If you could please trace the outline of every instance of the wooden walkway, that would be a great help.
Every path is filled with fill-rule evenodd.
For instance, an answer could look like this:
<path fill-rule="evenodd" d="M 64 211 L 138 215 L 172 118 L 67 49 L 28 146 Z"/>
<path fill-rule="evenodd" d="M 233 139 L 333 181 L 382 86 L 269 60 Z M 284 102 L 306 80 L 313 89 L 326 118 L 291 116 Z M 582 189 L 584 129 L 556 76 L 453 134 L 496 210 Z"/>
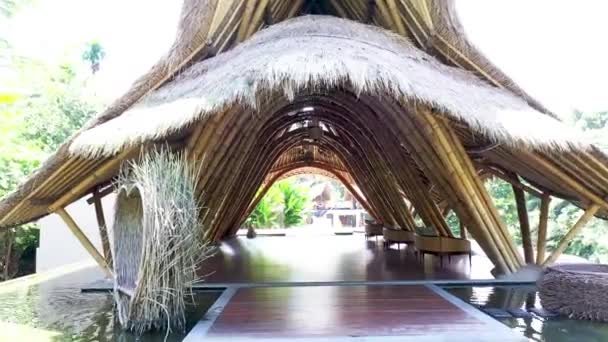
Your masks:
<path fill-rule="evenodd" d="M 268 340 L 284 340 L 296 338 L 306 340 L 341 341 L 362 339 L 366 341 L 394 339 L 401 341 L 441 340 L 450 341 L 485 341 L 498 339 L 502 341 L 519 341 L 524 340 L 505 326 L 433 285 L 425 286 L 330 286 L 253 288 L 229 289 L 209 315 L 193 329 L 184 341 L 241 339 Z"/>
<path fill-rule="evenodd" d="M 200 275 L 208 275 L 202 286 L 227 288 L 204 318 L 197 324 L 184 341 L 251 340 L 291 341 L 295 338 L 310 341 L 350 341 L 354 340 L 375 341 L 489 341 L 497 338 L 501 341 L 519 341 L 524 340 L 502 324 L 429 282 L 493 281 L 490 271 L 491 263 L 484 257 L 474 256 L 472 269 L 467 258 L 454 258 L 450 264 L 446 259 L 442 267 L 436 258 L 429 256 L 422 262 L 417 260 L 412 251 L 394 248 L 385 251 L 380 240 L 366 240 L 362 235 L 342 236 L 328 234 L 294 237 L 262 237 L 251 240 L 241 237 L 223 243 L 219 251 L 212 259 L 205 262 Z"/>

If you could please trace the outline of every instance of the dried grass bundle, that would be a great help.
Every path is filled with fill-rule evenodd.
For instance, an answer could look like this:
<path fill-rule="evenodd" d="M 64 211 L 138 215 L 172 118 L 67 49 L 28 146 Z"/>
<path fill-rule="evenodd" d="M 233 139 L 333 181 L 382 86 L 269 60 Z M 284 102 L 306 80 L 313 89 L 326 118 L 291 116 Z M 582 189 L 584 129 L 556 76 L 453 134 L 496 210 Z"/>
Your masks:
<path fill-rule="evenodd" d="M 540 299 L 544 308 L 572 318 L 594 320 L 608 322 L 608 304 L 605 299 L 605 295 L 608 289 L 608 265 L 596 264 L 571 264 L 569 265 L 558 265 L 547 267 L 538 283 Z"/>
<path fill-rule="evenodd" d="M 168 149 L 159 149 L 143 155 L 139 162 L 130 164 L 122 170 L 118 183 L 119 190 L 116 204 L 114 225 L 112 230 L 115 279 L 115 298 L 118 308 L 119 321 L 124 328 L 139 333 L 153 329 L 184 329 L 186 300 L 190 296 L 193 283 L 198 280 L 196 271 L 198 264 L 211 255 L 212 247 L 202 241 L 203 229 L 199 222 L 200 207 L 196 204 L 195 193 L 198 172 L 190 165 L 182 154 L 171 153 Z"/>

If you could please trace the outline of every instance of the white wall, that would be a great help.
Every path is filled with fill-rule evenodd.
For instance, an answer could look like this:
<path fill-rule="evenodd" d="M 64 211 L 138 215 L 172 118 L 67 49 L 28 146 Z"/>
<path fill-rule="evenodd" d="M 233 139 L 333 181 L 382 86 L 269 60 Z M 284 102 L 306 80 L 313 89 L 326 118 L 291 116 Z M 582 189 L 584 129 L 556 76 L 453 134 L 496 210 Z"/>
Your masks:
<path fill-rule="evenodd" d="M 88 253 L 67 227 L 61 218 L 56 214 L 52 214 L 38 221 L 40 228 L 40 241 L 36 257 L 36 272 L 39 272 L 65 265 L 77 262 L 88 261 L 94 262 L 92 257 Z M 93 205 L 89 205 L 86 200 L 89 196 L 88 196 L 70 205 L 66 209 L 86 235 L 103 255 L 98 226 Z M 111 228 L 113 217 L 113 208 L 116 195 L 112 194 L 103 198 L 102 203 L 107 226 Z"/>

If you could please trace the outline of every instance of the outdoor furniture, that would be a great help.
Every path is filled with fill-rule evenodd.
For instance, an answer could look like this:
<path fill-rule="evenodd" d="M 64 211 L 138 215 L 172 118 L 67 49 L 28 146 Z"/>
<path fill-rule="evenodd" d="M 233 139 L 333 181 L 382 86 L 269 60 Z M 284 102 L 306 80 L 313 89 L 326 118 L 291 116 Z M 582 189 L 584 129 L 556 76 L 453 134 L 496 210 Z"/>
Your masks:
<path fill-rule="evenodd" d="M 424 260 L 425 254 L 429 254 L 438 255 L 440 258 L 440 264 L 443 265 L 443 257 L 447 255 L 448 257 L 448 262 L 451 262 L 451 255 L 460 255 L 465 254 L 469 256 L 469 263 L 471 264 L 472 260 L 471 247 L 470 241 L 466 239 L 447 237 L 437 236 L 415 235 L 415 246 L 418 254 L 419 252 L 422 260 Z"/>
<path fill-rule="evenodd" d="M 576 319 L 587 319 L 608 322 L 608 302 L 605 297 L 608 290 L 608 265 L 596 264 L 571 264 L 547 267 L 538 283 L 539 295 L 543 308 Z"/>
<path fill-rule="evenodd" d="M 370 237 L 376 237 L 376 241 L 377 240 L 377 236 L 382 236 L 383 232 L 383 226 L 381 223 L 371 222 L 370 223 L 366 223 L 365 228 L 365 235 L 366 239 Z"/>
<path fill-rule="evenodd" d="M 396 243 L 399 249 L 401 243 L 409 244 L 414 242 L 415 238 L 414 232 L 391 227 L 383 227 L 383 233 L 384 243 L 386 248 L 390 247 L 391 244 Z"/>

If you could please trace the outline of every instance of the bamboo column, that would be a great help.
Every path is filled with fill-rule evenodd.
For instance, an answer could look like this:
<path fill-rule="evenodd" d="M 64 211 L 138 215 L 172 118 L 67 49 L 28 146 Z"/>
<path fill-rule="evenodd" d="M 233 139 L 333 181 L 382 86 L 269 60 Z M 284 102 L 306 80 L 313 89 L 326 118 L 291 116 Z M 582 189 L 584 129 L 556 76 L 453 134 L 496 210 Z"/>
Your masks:
<path fill-rule="evenodd" d="M 542 264 L 542 266 L 547 266 L 551 264 L 556 261 L 558 257 L 562 254 L 576 234 L 580 231 L 591 218 L 597 213 L 601 206 L 597 204 L 592 204 L 594 205 L 589 206 L 585 212 L 573 226 L 560 241 L 556 248 Z"/>
<path fill-rule="evenodd" d="M 518 216 L 519 220 L 522 239 L 522 243 L 524 252 L 524 259 L 527 264 L 534 263 L 534 253 L 531 238 L 529 219 L 527 210 L 525 193 L 522 189 L 515 186 L 512 186 L 513 191 L 516 203 Z"/>
<path fill-rule="evenodd" d="M 85 249 L 93 258 L 98 264 L 108 277 L 113 277 L 112 272 L 109 267 L 104 258 L 98 251 L 95 247 L 78 226 L 74 220 L 64 208 L 59 208 L 56 212 L 63 220 L 66 224 L 70 230 L 79 241 Z"/>
<path fill-rule="evenodd" d="M 548 221 L 549 207 L 551 199 L 550 195 L 547 193 L 543 193 L 541 200 L 540 215 L 539 220 L 537 242 L 537 247 L 536 264 L 541 265 L 545 258 L 545 253 Z"/>
<path fill-rule="evenodd" d="M 450 205 L 458 212 L 460 217 L 469 228 L 476 228 L 476 239 L 496 265 L 500 272 L 507 273 L 517 270 L 522 265 L 522 259 L 499 216 L 495 207 L 486 191 L 461 143 L 448 125 L 425 109 L 417 111 L 424 118 L 418 122 L 419 127 L 414 129 L 426 135 L 425 140 L 412 146 L 428 157 L 420 159 L 423 164 L 432 161 L 439 163 L 428 171 L 432 176 L 444 174 L 442 178 L 436 178 L 439 184 L 446 184 L 452 188 L 447 194 L 461 198 L 454 201 L 448 196 L 451 201 Z M 418 118 L 414 114 L 408 118 Z M 428 148 L 427 152 L 421 151 Z"/>
<path fill-rule="evenodd" d="M 100 193 L 98 188 L 96 187 L 93 192 L 93 201 L 101 239 L 104 256 L 107 264 L 112 266 L 113 262 L 112 254 L 109 242 L 107 228 L 102 205 Z"/>

